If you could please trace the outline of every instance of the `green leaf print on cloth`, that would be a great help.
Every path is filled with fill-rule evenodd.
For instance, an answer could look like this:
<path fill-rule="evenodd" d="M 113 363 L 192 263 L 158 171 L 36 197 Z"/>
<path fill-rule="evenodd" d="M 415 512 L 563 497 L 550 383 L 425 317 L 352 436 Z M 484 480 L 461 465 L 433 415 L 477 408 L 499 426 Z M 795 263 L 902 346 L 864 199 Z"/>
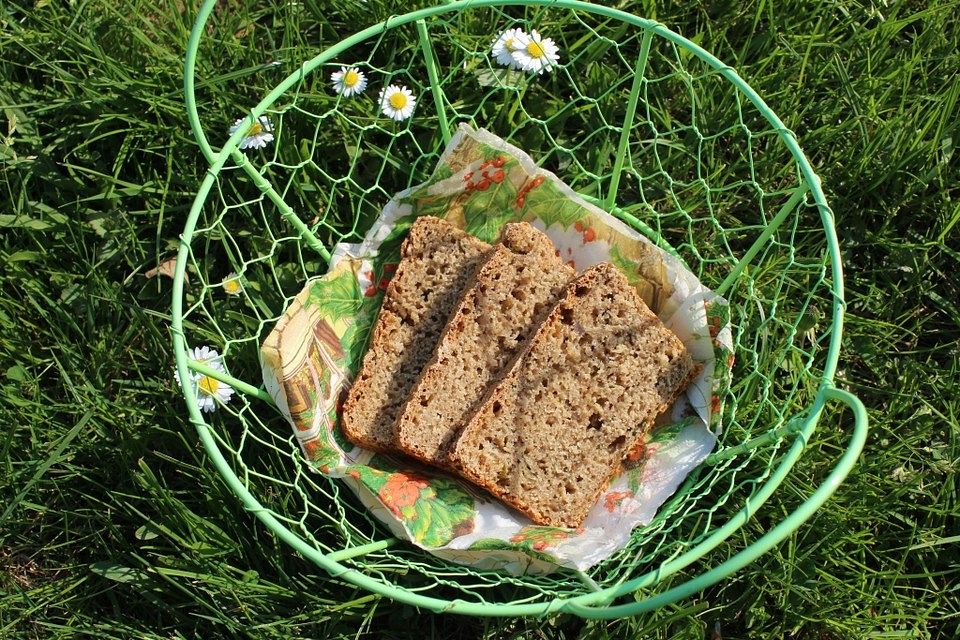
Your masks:
<path fill-rule="evenodd" d="M 342 336 L 341 342 L 346 352 L 346 366 L 354 375 L 359 368 L 368 344 L 374 323 L 381 304 L 382 294 L 375 297 L 366 297 L 362 301 L 356 315 Z"/>
<path fill-rule="evenodd" d="M 532 216 L 540 219 L 548 226 L 555 223 L 567 228 L 586 217 L 589 213 L 580 205 L 561 192 L 557 185 L 550 181 L 544 180 L 542 176 L 537 176 L 528 181 L 521 190 L 521 203 L 524 207 L 524 217 L 528 218 Z"/>
<path fill-rule="evenodd" d="M 304 448 L 311 462 L 317 469 L 323 473 L 327 473 L 331 467 L 340 463 L 341 459 L 341 452 L 334 448 L 324 438 L 316 438 L 304 443 Z"/>
<path fill-rule="evenodd" d="M 519 551 L 528 556 L 535 559 L 547 562 L 555 562 L 555 559 L 550 555 L 534 549 L 532 545 L 507 542 L 501 539 L 489 538 L 485 538 L 476 541 L 467 548 L 472 551 L 476 550 L 479 551 L 487 550 L 496 551 L 511 551 L 515 552 Z"/>
<path fill-rule="evenodd" d="M 313 282 L 308 300 L 308 305 L 317 307 L 322 315 L 331 320 L 336 320 L 352 316 L 359 310 L 363 299 L 358 282 L 352 271 L 348 269 L 342 269 L 336 276 L 322 278 Z"/>
<path fill-rule="evenodd" d="M 385 471 L 381 468 L 394 466 L 378 456 L 373 462 L 380 461 L 377 469 L 364 465 L 353 466 L 346 472 L 369 488 L 394 516 L 402 522 L 414 541 L 427 547 L 439 547 L 448 543 L 454 538 L 471 532 L 474 526 L 475 506 L 473 498 L 453 480 L 442 476 L 429 477 L 410 471 L 403 470 Z"/>
<path fill-rule="evenodd" d="M 517 194 L 517 189 L 508 175 L 511 168 L 503 156 L 497 156 L 491 159 L 483 161 L 476 170 L 467 172 L 463 177 L 463 185 L 465 196 L 463 203 L 463 211 L 466 222 L 466 232 L 488 243 L 495 242 L 503 225 L 517 217 L 513 208 Z"/>

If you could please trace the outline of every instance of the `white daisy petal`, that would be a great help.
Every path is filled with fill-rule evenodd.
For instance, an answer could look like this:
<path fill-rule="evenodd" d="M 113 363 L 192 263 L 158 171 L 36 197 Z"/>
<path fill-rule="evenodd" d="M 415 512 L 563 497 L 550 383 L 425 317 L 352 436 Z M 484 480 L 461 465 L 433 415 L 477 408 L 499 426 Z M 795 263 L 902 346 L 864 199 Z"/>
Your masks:
<path fill-rule="evenodd" d="M 221 285 L 225 293 L 232 296 L 240 295 L 243 291 L 243 286 L 240 277 L 234 272 L 228 275 L 221 283 Z"/>
<path fill-rule="evenodd" d="M 545 71 L 549 71 L 559 62 L 559 48 L 551 38 L 543 38 L 535 29 L 531 33 L 519 39 L 519 46 L 513 49 L 513 56 L 520 68 L 528 72 L 541 74 Z"/>
<path fill-rule="evenodd" d="M 175 368 L 174 372 L 174 376 L 176 381 L 178 385 L 182 387 L 182 384 L 179 372 L 179 370 Z M 191 380 L 196 379 L 197 375 L 192 373 L 191 376 Z"/>
<path fill-rule="evenodd" d="M 198 405 L 201 410 L 205 412 L 212 412 L 216 409 L 214 401 L 210 396 L 201 395 L 198 396 Z"/>
<path fill-rule="evenodd" d="M 265 116 L 260 116 L 256 122 L 248 128 L 247 134 L 241 141 L 239 145 L 239 149 L 244 150 L 250 148 L 265 148 L 268 143 L 274 140 L 273 130 L 273 126 L 269 119 Z M 246 119 L 239 119 L 230 127 L 229 134 L 233 134 L 244 125 Z"/>
<path fill-rule="evenodd" d="M 365 74 L 356 67 L 350 67 L 342 66 L 340 71 L 335 72 L 331 75 L 331 79 L 335 92 L 346 97 L 357 95 L 365 90 L 367 86 L 367 80 Z"/>
<path fill-rule="evenodd" d="M 529 37 L 522 29 L 514 28 L 502 32 L 496 39 L 492 45 L 491 49 L 491 53 L 495 58 L 497 63 L 517 70 L 520 66 L 513 54 L 514 49 L 521 45 Z"/>
<path fill-rule="evenodd" d="M 405 86 L 391 85 L 381 90 L 379 98 L 380 107 L 384 115 L 398 121 L 406 119 L 411 116 L 416 105 L 416 99 L 412 92 Z"/>
<path fill-rule="evenodd" d="M 233 388 L 223 382 L 208 376 L 201 376 L 197 379 L 195 389 L 198 395 L 198 404 L 203 411 L 210 412 L 215 410 L 218 404 L 227 404 L 231 399 L 234 392 Z"/>
<path fill-rule="evenodd" d="M 188 356 L 193 360 L 219 371 L 223 371 L 224 369 L 221 357 L 217 351 L 207 346 L 192 348 L 188 352 Z"/>

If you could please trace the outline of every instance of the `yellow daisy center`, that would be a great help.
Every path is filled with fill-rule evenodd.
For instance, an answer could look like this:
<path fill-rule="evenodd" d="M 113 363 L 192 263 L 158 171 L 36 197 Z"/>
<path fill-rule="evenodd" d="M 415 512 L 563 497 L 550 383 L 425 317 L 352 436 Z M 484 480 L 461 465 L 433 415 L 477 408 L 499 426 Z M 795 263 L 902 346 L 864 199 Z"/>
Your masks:
<path fill-rule="evenodd" d="M 534 58 L 540 58 L 544 56 L 544 50 L 542 46 L 538 43 L 534 41 L 531 41 L 526 48 L 529 55 Z"/>
<path fill-rule="evenodd" d="M 224 283 L 224 290 L 229 294 L 235 294 L 239 293 L 241 288 L 238 279 L 232 279 Z"/>
<path fill-rule="evenodd" d="M 255 122 L 249 129 L 246 136 L 255 136 L 261 134 L 264 130 L 263 125 L 259 122 Z"/>
<path fill-rule="evenodd" d="M 507 38 L 504 42 L 505 48 L 509 49 L 513 48 L 514 44 L 514 38 L 510 37 L 511 38 Z"/>
<path fill-rule="evenodd" d="M 351 69 L 346 72 L 343 77 L 343 82 L 344 86 L 349 87 L 353 87 L 358 83 L 360 78 L 359 73 L 355 70 Z"/>
<path fill-rule="evenodd" d="M 200 391 L 206 395 L 211 396 L 215 395 L 219 385 L 219 382 L 215 379 L 209 376 L 201 376 L 198 382 L 198 387 Z"/>
<path fill-rule="evenodd" d="M 407 96 L 403 93 L 398 91 L 390 96 L 389 101 L 391 107 L 396 110 L 401 110 L 407 105 L 408 101 Z"/>

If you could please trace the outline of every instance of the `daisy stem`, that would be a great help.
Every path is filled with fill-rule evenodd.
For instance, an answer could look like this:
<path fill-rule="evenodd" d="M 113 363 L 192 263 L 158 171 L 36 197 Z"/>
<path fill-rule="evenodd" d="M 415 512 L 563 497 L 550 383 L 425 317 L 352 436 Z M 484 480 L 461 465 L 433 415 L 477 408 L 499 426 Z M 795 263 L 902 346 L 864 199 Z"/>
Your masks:
<path fill-rule="evenodd" d="M 274 406 L 275 402 L 271 396 L 265 391 L 233 377 L 226 373 L 212 368 L 196 360 L 188 359 L 186 364 L 191 370 L 229 385 L 238 391 L 257 398 Z"/>
<path fill-rule="evenodd" d="M 324 261 L 329 263 L 330 253 L 288 204 L 283 199 L 283 198 L 249 161 L 244 153 L 235 148 L 230 155 L 233 159 L 245 172 L 261 192 L 267 196 L 276 206 L 281 214 L 296 230 L 301 240 L 322 257 Z"/>
<path fill-rule="evenodd" d="M 517 110 L 521 107 L 522 101 L 529 86 L 529 81 L 526 81 L 522 87 L 516 100 L 512 106 L 507 118 L 507 123 L 510 127 L 514 127 L 514 121 Z"/>
<path fill-rule="evenodd" d="M 650 29 L 645 29 L 643 35 L 640 52 L 635 66 L 632 84 L 625 117 L 623 122 L 616 156 L 607 195 L 604 207 L 608 210 L 614 207 L 625 160 L 629 150 L 629 140 L 641 88 L 643 81 L 653 33 Z"/>
<path fill-rule="evenodd" d="M 438 77 L 434 53 L 430 43 L 425 21 L 421 19 L 416 21 L 416 26 L 426 66 L 439 123 L 444 145 L 448 144 L 451 137 L 443 100 L 444 96 Z"/>

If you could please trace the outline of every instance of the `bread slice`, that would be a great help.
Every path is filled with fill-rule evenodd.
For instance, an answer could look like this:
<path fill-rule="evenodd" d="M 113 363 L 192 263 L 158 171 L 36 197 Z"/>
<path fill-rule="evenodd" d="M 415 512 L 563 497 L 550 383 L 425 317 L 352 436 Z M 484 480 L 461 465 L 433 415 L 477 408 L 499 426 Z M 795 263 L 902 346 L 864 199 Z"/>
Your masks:
<path fill-rule="evenodd" d="M 699 371 L 683 344 L 648 308 L 620 272 L 609 263 L 601 263 L 572 281 L 501 382 L 489 391 L 449 452 L 448 460 L 457 471 L 543 525 L 578 527 L 614 472 L 652 426 L 657 415 L 669 407 Z"/>
<path fill-rule="evenodd" d="M 397 423 L 398 446 L 402 451 L 427 463 L 444 466 L 448 448 L 474 407 L 482 398 L 490 384 L 501 376 L 505 369 L 549 311 L 575 272 L 558 257 L 554 246 L 548 237 L 527 223 L 505 224 L 500 240 L 478 271 L 450 319 L 434 354 L 415 387 Z"/>
<path fill-rule="evenodd" d="M 359 374 L 350 390 L 343 407 L 341 423 L 345 434 L 354 444 L 380 451 L 389 451 L 395 446 L 395 421 L 410 391 L 433 352 L 444 326 L 468 280 L 491 247 L 441 219 L 424 216 L 415 221 L 401 248 L 401 260 L 389 285 Z"/>

